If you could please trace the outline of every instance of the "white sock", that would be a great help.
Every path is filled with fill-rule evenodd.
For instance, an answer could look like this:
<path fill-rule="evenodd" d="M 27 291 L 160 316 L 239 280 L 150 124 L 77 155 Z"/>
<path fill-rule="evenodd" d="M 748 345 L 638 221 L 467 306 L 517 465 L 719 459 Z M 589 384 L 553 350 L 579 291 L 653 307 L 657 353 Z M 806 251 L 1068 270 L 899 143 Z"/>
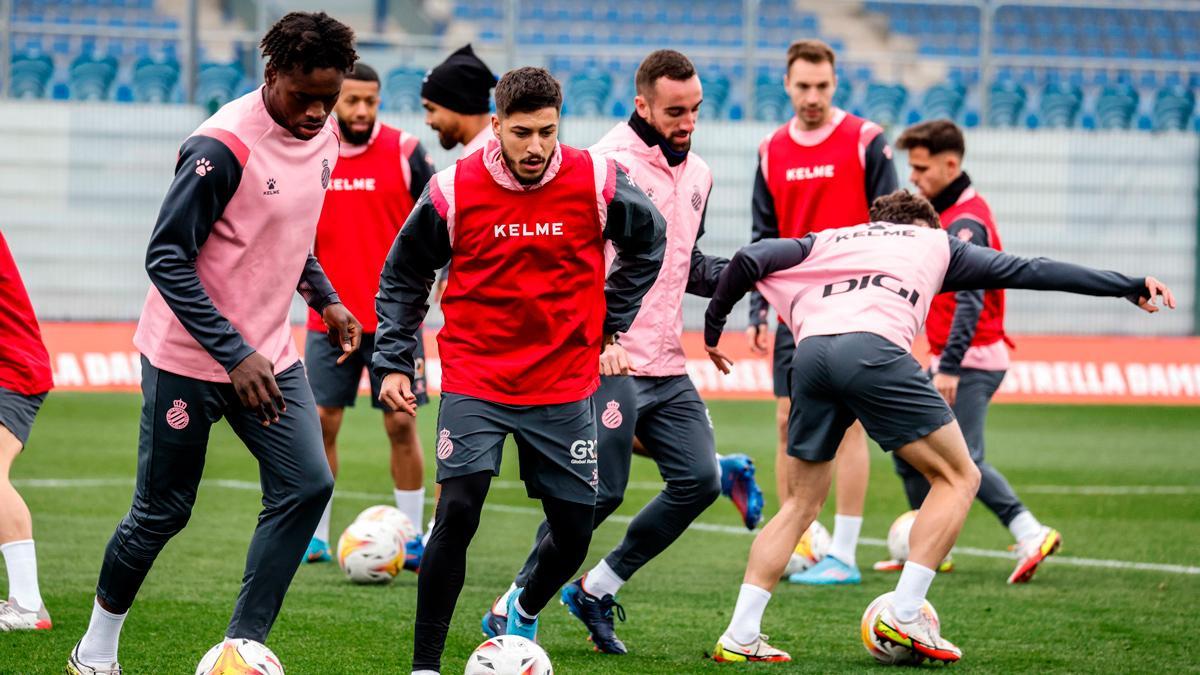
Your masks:
<path fill-rule="evenodd" d="M 422 546 L 427 546 L 429 539 L 434 528 L 435 522 L 435 517 L 432 515 L 423 534 L 422 539 Z"/>
<path fill-rule="evenodd" d="M 521 617 L 528 622 L 536 621 L 537 617 L 536 613 L 532 615 L 522 608 L 519 595 L 514 602 L 513 607 L 520 617 Z"/>
<path fill-rule="evenodd" d="M 328 544 L 330 541 L 330 526 L 332 502 L 332 496 L 327 503 L 314 533 L 314 537 Z"/>
<path fill-rule="evenodd" d="M 756 641 L 761 633 L 761 620 L 771 596 L 770 592 L 751 584 L 742 583 L 731 621 L 726 631 L 739 644 L 748 645 Z"/>
<path fill-rule="evenodd" d="M 118 615 L 107 611 L 101 607 L 98 600 L 94 600 L 94 606 L 88 628 L 80 642 L 78 652 L 79 659 L 85 664 L 95 667 L 107 668 L 117 661 L 118 643 L 122 626 L 128 613 Z"/>
<path fill-rule="evenodd" d="M 615 596 L 625 581 L 618 576 L 607 564 L 605 560 L 601 560 L 595 567 L 584 575 L 582 585 L 585 592 L 596 598 L 603 598 L 606 594 Z"/>
<path fill-rule="evenodd" d="M 1020 513 L 1009 523 L 1008 527 L 1017 543 L 1020 543 L 1037 536 L 1041 533 L 1042 525 L 1030 511 L 1026 510 Z"/>
<path fill-rule="evenodd" d="M 861 516 L 849 516 L 838 514 L 835 517 L 835 525 L 832 537 L 832 542 L 828 554 L 833 556 L 842 562 L 852 567 L 856 567 L 856 548 L 863 520 Z"/>
<path fill-rule="evenodd" d="M 437 671 L 429 670 L 421 670 L 417 671 L 412 671 L 412 675 L 441 675 Z"/>
<path fill-rule="evenodd" d="M 517 585 L 515 583 L 510 583 L 510 587 L 499 597 L 497 599 L 493 605 L 492 612 L 500 616 L 507 616 L 507 611 L 508 601 L 512 593 L 518 589 Z"/>
<path fill-rule="evenodd" d="M 907 561 L 904 566 L 895 590 L 893 602 L 893 614 L 898 620 L 906 622 L 914 620 L 925 601 L 928 590 L 936 574 L 933 570 L 911 561 Z"/>
<path fill-rule="evenodd" d="M 419 527 L 424 520 L 423 514 L 424 510 L 425 488 L 422 487 L 416 490 L 406 490 L 394 489 L 394 496 L 396 507 L 408 517 L 415 527 Z"/>
<path fill-rule="evenodd" d="M 0 545 L 0 551 L 3 555 L 8 574 L 9 588 L 8 596 L 14 599 L 19 606 L 27 610 L 37 611 L 43 606 L 38 583 L 36 558 L 34 540 L 26 539 Z"/>

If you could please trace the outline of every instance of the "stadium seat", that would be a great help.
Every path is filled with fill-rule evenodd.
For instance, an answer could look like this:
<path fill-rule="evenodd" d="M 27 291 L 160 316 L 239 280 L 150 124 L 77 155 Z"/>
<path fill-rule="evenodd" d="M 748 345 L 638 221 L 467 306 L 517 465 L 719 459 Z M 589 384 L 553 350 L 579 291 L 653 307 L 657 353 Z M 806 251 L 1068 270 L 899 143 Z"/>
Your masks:
<path fill-rule="evenodd" d="M 900 113 L 908 97 L 907 89 L 900 85 L 888 85 L 872 83 L 867 88 L 864 104 L 867 118 L 883 126 L 891 126 L 900 121 Z"/>
<path fill-rule="evenodd" d="M 607 103 L 612 92 L 612 78 L 608 72 L 593 68 L 572 75 L 568 78 L 565 95 L 564 113 L 569 104 L 571 114 L 586 116 L 596 116 L 603 115 Z"/>
<path fill-rule="evenodd" d="M 133 100 L 138 102 L 161 103 L 170 101 L 179 78 L 179 64 L 171 60 L 156 61 L 149 58 L 141 58 L 134 66 L 132 89 Z"/>
<path fill-rule="evenodd" d="M 386 76 L 383 97 L 385 109 L 395 112 L 417 112 L 422 110 L 420 96 L 421 86 L 425 75 L 424 71 L 418 69 L 405 67 L 399 67 L 390 71 Z"/>
<path fill-rule="evenodd" d="M 957 118 L 965 100 L 966 90 L 963 85 L 954 83 L 947 83 L 933 86 L 923 94 L 920 110 L 922 119 L 934 119 L 943 118 L 953 120 Z"/>
<path fill-rule="evenodd" d="M 110 89 L 117 72 L 118 64 L 117 60 L 110 56 L 99 57 L 89 53 L 83 53 L 71 65 L 68 72 L 68 82 L 71 98 L 78 100 L 108 100 Z"/>
<path fill-rule="evenodd" d="M 731 89 L 731 83 L 730 78 L 721 73 L 717 72 L 702 77 L 702 81 L 704 97 L 704 103 L 701 108 L 701 115 L 707 119 L 719 119 L 724 116 Z"/>
<path fill-rule="evenodd" d="M 1127 84 L 1122 84 L 1105 86 L 1097 100 L 1095 113 L 1098 129 L 1130 129 L 1138 105 L 1139 97 L 1136 89 Z"/>
<path fill-rule="evenodd" d="M 54 63 L 49 55 L 37 53 L 24 53 L 13 55 L 10 73 L 11 95 L 18 98 L 43 98 L 46 93 L 46 89 L 54 71 Z"/>
<path fill-rule="evenodd" d="M 1070 128 L 1074 126 L 1082 103 L 1082 94 L 1078 87 L 1060 82 L 1050 82 L 1043 89 L 1039 109 L 1040 126 L 1047 128 L 1058 129 Z"/>
<path fill-rule="evenodd" d="M 756 78 L 754 94 L 755 99 L 754 116 L 756 120 L 782 122 L 791 117 L 794 112 L 789 98 L 779 78 L 772 76 L 768 73 L 760 73 Z"/>
<path fill-rule="evenodd" d="M 838 80 L 838 84 L 833 97 L 833 105 L 839 108 L 845 109 L 849 107 L 854 94 L 853 85 L 848 78 L 839 76 Z"/>
<path fill-rule="evenodd" d="M 243 72 L 238 64 L 205 63 L 201 65 L 200 69 L 197 75 L 195 98 L 196 102 L 214 112 L 218 108 L 236 97 L 238 93 L 238 87 L 243 78 Z"/>
<path fill-rule="evenodd" d="M 1025 108 L 1027 98 L 1025 90 L 1021 85 L 1011 80 L 1001 80 L 994 83 L 989 92 L 988 108 L 986 112 L 986 118 L 989 126 L 1008 127 L 1015 127 L 1019 124 L 1021 115 Z"/>
<path fill-rule="evenodd" d="M 1195 109 L 1195 96 L 1191 89 L 1180 86 L 1163 88 L 1156 94 L 1153 111 L 1153 127 L 1155 131 L 1180 131 L 1188 129 Z"/>

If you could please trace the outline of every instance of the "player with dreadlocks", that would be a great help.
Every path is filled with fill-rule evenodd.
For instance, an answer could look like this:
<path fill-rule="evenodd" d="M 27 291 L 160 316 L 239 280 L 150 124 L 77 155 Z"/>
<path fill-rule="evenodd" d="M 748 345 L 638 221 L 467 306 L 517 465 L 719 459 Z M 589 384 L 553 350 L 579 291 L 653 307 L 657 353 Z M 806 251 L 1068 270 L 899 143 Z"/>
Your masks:
<path fill-rule="evenodd" d="M 293 12 L 274 25 L 261 42 L 266 64 L 263 86 L 221 108 L 182 144 L 171 184 L 149 241 L 145 267 L 152 282 L 133 341 L 142 355 L 142 406 L 136 486 L 131 507 L 107 545 L 88 631 L 70 654 L 66 672 L 77 675 L 120 674 L 117 651 L 121 626 L 159 551 L 187 524 L 201 478 L 210 428 L 223 417 L 259 462 L 264 506 L 249 548 L 242 586 L 226 635 L 264 643 L 331 492 L 334 482 L 325 458 L 317 409 L 287 321 L 293 293 L 298 291 L 329 327 L 344 360 L 358 347 L 362 326 L 344 307 L 310 250 L 338 149 L 337 122 L 329 115 L 338 99 L 344 77 L 357 60 L 352 29 L 325 14 Z"/>

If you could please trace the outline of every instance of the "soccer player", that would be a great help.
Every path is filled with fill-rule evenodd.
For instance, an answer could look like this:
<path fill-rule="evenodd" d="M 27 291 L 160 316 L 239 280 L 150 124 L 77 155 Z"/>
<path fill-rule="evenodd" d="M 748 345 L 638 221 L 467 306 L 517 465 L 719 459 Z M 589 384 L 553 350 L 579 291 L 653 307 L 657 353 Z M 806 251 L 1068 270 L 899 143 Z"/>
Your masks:
<path fill-rule="evenodd" d="M 759 149 L 759 164 L 754 182 L 752 207 L 753 241 L 781 237 L 799 237 L 824 229 L 849 226 L 867 221 L 871 201 L 896 189 L 897 180 L 890 149 L 880 126 L 832 106 L 837 85 L 834 51 L 819 40 L 802 40 L 790 45 L 787 54 L 787 72 L 784 83 L 797 115 L 763 141 Z M 862 581 L 855 559 L 869 474 L 866 437 L 860 424 L 850 426 L 837 460 L 837 496 L 833 540 L 827 556 L 814 567 L 789 577 L 792 582 L 810 584 L 856 584 Z M 789 327 L 781 320 L 776 331 L 773 350 L 774 392 L 777 398 L 776 417 L 778 435 L 776 481 L 781 504 L 790 498 L 790 484 L 786 472 L 787 422 L 791 406 L 789 372 L 795 343 Z M 752 350 L 765 355 L 767 339 L 767 305 L 757 293 L 752 294 L 749 334 Z"/>
<path fill-rule="evenodd" d="M 383 411 L 383 423 L 391 448 L 391 471 L 396 505 L 419 529 L 424 522 L 424 462 L 414 417 L 387 409 L 378 399 L 380 381 L 369 368 L 376 330 L 374 303 L 381 269 L 390 246 L 434 171 L 431 159 L 415 136 L 377 121 L 381 85 L 376 71 L 360 61 L 345 78 L 335 112 L 341 134 L 340 158 L 333 172 L 317 230 L 314 254 L 351 314 L 362 319 L 363 333 L 359 350 L 339 364 L 340 349 L 327 339 L 327 327 L 316 311 L 310 311 L 304 361 L 320 418 L 326 455 L 335 479 L 338 465 L 337 439 L 346 406 L 354 406 L 364 366 L 368 371 L 374 406 Z M 329 561 L 331 499 L 321 518 L 306 555 L 307 562 Z M 419 406 L 429 402 L 425 387 L 422 336 L 417 334 L 413 390 Z M 415 571 L 421 563 L 421 538 L 408 542 L 404 567 Z"/>
<path fill-rule="evenodd" d="M 705 340 L 712 361 L 726 373 L 731 362 L 717 347 L 725 321 L 734 304 L 755 285 L 798 336 L 791 381 L 794 406 L 789 421 L 790 498 L 756 537 L 731 622 L 716 644 L 712 657 L 718 661 L 790 661 L 790 655 L 769 645 L 760 634 L 761 620 L 772 591 L 797 542 L 820 510 L 830 485 L 832 462 L 846 428 L 857 418 L 885 451 L 895 453 L 921 472 L 932 485 L 910 533 L 910 555 L 899 578 L 893 602 L 884 608 L 872 628 L 877 636 L 932 660 L 955 662 L 962 654 L 920 610 L 939 564 L 951 549 L 978 488 L 980 476 L 954 415 L 909 351 L 936 293 L 965 289 L 1024 288 L 1126 298 L 1148 312 L 1158 311 L 1157 297 L 1172 309 L 1176 305 L 1169 289 L 1152 277 L 1137 278 L 1044 259 L 1024 259 L 947 236 L 933 207 L 922 197 L 901 190 L 874 202 L 870 223 L 792 238 L 755 243 L 736 254 L 722 274 L 706 315 Z"/>
<path fill-rule="evenodd" d="M 521 476 L 531 497 L 541 499 L 549 527 L 526 585 L 509 597 L 506 632 L 535 638 L 539 613 L 584 561 L 591 536 L 598 481 L 595 418 L 591 398 L 599 384 L 599 359 L 603 344 L 628 329 L 662 265 L 665 227 L 661 215 L 615 162 L 556 142 L 562 99 L 560 84 L 544 69 L 526 67 L 508 72 L 496 86 L 495 141 L 434 177 L 403 228 L 383 269 L 377 307 L 380 322 L 373 365 L 384 377 L 381 398 L 394 409 L 416 414 L 411 386 L 415 332 L 427 310 L 427 298 L 437 270 L 450 262 L 449 285 L 442 301 L 445 323 L 438 336 L 443 372 L 436 455 L 442 492 L 418 583 L 413 672 L 437 673 L 448 627 L 465 577 L 467 547 L 475 532 L 492 476 L 499 472 L 503 442 L 513 434 L 520 455 Z M 615 246 L 616 266 L 605 282 L 605 239 Z"/>
<path fill-rule="evenodd" d="M 932 300 L 925 331 L 932 351 L 933 384 L 952 409 L 960 425 L 971 457 L 982 475 L 977 498 L 994 513 L 1015 538 L 1018 564 L 1007 580 L 1009 584 L 1030 581 L 1043 559 L 1060 549 L 1062 538 L 1058 531 L 1042 525 L 1017 496 L 1005 477 L 984 459 L 984 425 L 990 400 L 1004 379 L 1010 358 L 1004 329 L 1005 296 L 1002 289 L 974 290 L 940 294 Z M 1001 239 L 988 204 L 976 190 L 961 166 L 966 147 L 961 130 L 950 120 L 932 120 L 907 128 L 897 140 L 897 146 L 907 151 L 912 183 L 932 203 L 949 235 L 967 243 L 1002 250 Z M 912 509 L 919 509 L 930 489 L 923 474 L 894 453 L 893 460 Z M 897 561 L 878 562 L 875 569 L 898 570 L 903 566 Z"/>
<path fill-rule="evenodd" d="M 443 149 L 450 150 L 459 145 L 463 146 L 463 158 L 485 147 L 494 137 L 489 109 L 489 94 L 498 80 L 488 66 L 474 52 L 469 43 L 453 53 L 443 62 L 429 71 L 421 87 L 421 103 L 426 112 L 425 123 L 436 133 Z"/>
<path fill-rule="evenodd" d="M 9 470 L 27 442 L 35 416 L 53 385 L 49 356 L 41 338 L 40 329 L 29 298 L 6 240 L 0 231 L 0 552 L 3 556 L 8 576 L 9 596 L 7 602 L 0 602 L 0 632 L 24 630 L 48 630 L 53 625 L 40 593 L 30 510 L 9 480 Z"/>
<path fill-rule="evenodd" d="M 142 354 L 142 409 L 136 486 L 131 507 L 106 547 L 89 628 L 70 654 L 66 672 L 76 675 L 120 673 L 117 651 L 121 627 L 159 551 L 187 524 L 201 478 L 210 429 L 223 416 L 259 462 L 263 509 L 249 547 L 242 587 L 225 637 L 265 642 L 334 485 L 323 450 L 318 414 L 287 320 L 293 294 L 298 291 L 336 333 L 345 361 L 357 348 L 362 328 L 341 302 L 310 250 L 338 151 L 337 124 L 329 115 L 338 98 L 343 79 L 356 60 L 353 30 L 323 13 L 292 12 L 280 19 L 262 39 L 265 85 L 222 107 L 181 145 L 173 179 L 149 242 L 145 266 L 152 283 L 133 341 Z"/>
<path fill-rule="evenodd" d="M 715 456 L 715 442 L 707 408 L 687 374 L 682 341 L 684 292 L 709 298 L 727 259 L 703 255 L 696 242 L 702 235 L 713 178 L 709 166 L 690 149 L 703 97 L 701 82 L 692 62 L 680 52 L 662 49 L 648 55 L 637 69 L 635 111 L 627 122 L 619 123 L 588 152 L 612 159 L 628 170 L 630 179 L 647 194 L 667 220 L 667 245 L 662 269 L 628 332 L 600 355 L 601 388 L 591 397 L 601 423 L 598 428 L 599 484 L 593 527 L 598 527 L 622 502 L 629 477 L 635 432 L 666 482 L 665 489 L 642 509 L 630 524 L 624 539 L 603 561 L 562 591 L 563 604 L 586 625 L 598 651 L 621 655 L 628 651 L 613 629 L 615 594 L 634 573 L 672 544 L 728 484 L 750 530 L 761 516 L 762 495 L 753 479 L 753 463 L 744 455 Z M 483 631 L 490 637 L 505 631 L 508 595 L 526 584 L 549 525 L 543 522 L 532 552 L 508 592 L 500 596 L 483 619 Z M 718 462 L 730 468 L 723 482 Z"/>

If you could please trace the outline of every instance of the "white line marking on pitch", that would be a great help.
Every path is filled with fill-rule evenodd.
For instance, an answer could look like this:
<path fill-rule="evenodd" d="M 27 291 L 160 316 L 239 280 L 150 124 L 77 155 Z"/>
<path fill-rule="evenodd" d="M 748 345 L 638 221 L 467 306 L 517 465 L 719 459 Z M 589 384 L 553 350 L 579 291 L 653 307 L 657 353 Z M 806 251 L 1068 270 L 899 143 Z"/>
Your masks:
<path fill-rule="evenodd" d="M 1033 494 L 1092 496 L 1153 495 L 1187 495 L 1200 494 L 1200 486 L 1125 485 L 1111 486 L 1037 485 L 1028 485 L 1013 488 L 1019 493 Z M 664 484 L 660 481 L 631 481 L 626 488 L 631 490 L 660 491 Z M 494 480 L 491 485 L 493 489 L 511 490 L 524 489 L 524 485 L 521 481 L 505 480 Z"/>
<path fill-rule="evenodd" d="M 1200 575 L 1200 566 L 1084 558 L 1058 555 L 1046 559 L 1047 563 L 1073 566 L 1163 572 L 1190 575 Z M 18 487 L 57 489 L 87 487 L 133 487 L 134 479 L 110 478 L 90 479 L 27 479 L 11 481 Z M 687 528 L 691 530 L 746 536 L 756 534 L 742 527 L 694 522 Z M 1013 552 L 970 547 L 956 546 L 953 550 L 954 554 L 978 557 L 1012 559 L 1016 557 Z M 243 491 L 258 492 L 262 489 L 258 482 L 224 479 L 204 481 L 203 485 Z M 500 513 L 535 516 L 543 515 L 539 508 L 485 503 L 485 510 Z M 335 490 L 335 496 L 347 499 L 388 502 L 388 496 L 380 494 L 358 491 Z M 864 545 L 887 548 L 887 540 L 864 537 L 859 540 Z M 627 524 L 632 521 L 632 516 L 612 515 L 606 521 Z M 516 481 L 494 481 L 493 484 L 502 482 L 523 485 Z"/>

